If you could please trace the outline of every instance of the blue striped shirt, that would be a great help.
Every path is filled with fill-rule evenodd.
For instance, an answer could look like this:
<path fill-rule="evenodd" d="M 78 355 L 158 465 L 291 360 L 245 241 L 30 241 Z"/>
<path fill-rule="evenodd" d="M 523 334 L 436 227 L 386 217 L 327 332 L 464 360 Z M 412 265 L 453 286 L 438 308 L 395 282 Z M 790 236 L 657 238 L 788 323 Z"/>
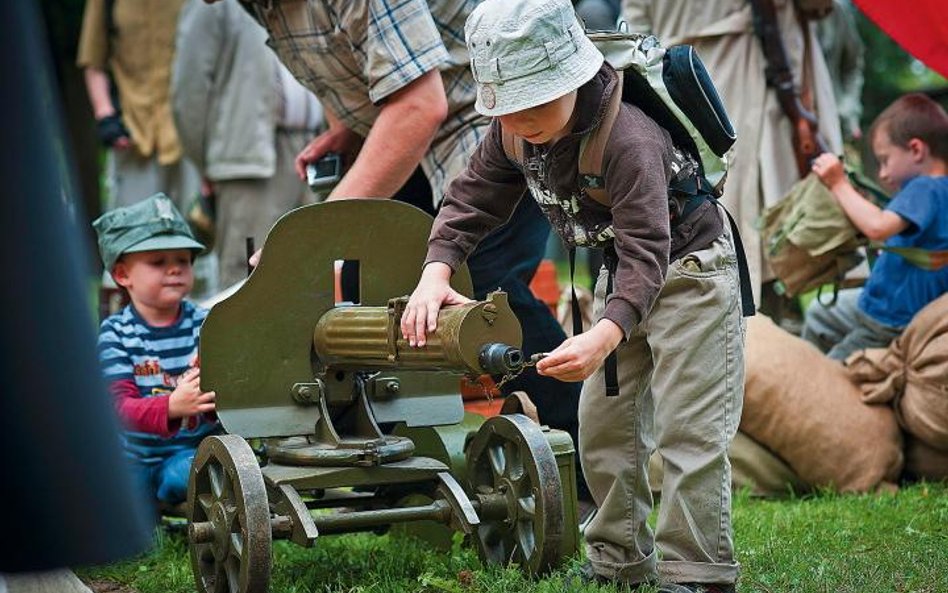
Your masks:
<path fill-rule="evenodd" d="M 145 322 L 131 304 L 102 322 L 98 339 L 98 355 L 103 375 L 107 382 L 131 380 L 137 386 L 139 397 L 146 398 L 171 394 L 180 376 L 191 367 L 198 353 L 200 329 L 208 311 L 184 300 L 179 318 L 173 325 L 165 327 L 152 327 Z M 201 416 L 182 419 L 181 428 L 170 437 L 126 428 L 123 434 L 126 451 L 130 456 L 144 462 L 154 462 L 187 448 L 196 448 L 202 438 L 216 430 L 219 424 Z"/>

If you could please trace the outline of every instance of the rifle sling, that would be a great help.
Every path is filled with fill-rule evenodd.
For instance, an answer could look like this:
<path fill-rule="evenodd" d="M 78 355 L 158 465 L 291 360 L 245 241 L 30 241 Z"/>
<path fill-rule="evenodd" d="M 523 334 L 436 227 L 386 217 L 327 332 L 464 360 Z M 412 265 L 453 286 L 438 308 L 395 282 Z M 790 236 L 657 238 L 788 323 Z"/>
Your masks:
<path fill-rule="evenodd" d="M 760 39 L 766 62 L 765 74 L 767 85 L 775 90 L 781 109 L 789 119 L 794 131 L 794 150 L 798 165 L 800 176 L 805 176 L 809 169 L 809 160 L 825 149 L 825 143 L 819 138 L 815 118 L 809 110 L 813 108 L 810 89 L 804 89 L 803 93 L 797 92 L 777 18 L 774 0 L 749 0 L 753 14 L 753 24 L 756 36 Z M 803 30 L 805 47 L 804 56 L 804 85 L 808 85 L 807 76 L 809 45 L 809 34 L 804 16 L 797 12 L 797 19 Z"/>

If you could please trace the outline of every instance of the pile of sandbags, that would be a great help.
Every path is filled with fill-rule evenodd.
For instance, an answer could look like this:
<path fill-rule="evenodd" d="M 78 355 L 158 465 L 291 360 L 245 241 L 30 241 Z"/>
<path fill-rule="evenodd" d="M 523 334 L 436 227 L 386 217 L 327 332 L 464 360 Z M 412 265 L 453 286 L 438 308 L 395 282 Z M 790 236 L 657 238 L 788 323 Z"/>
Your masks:
<path fill-rule="evenodd" d="M 767 498 L 781 497 L 808 492 L 810 488 L 785 462 L 768 449 L 755 441 L 743 432 L 738 431 L 729 448 L 728 455 L 732 472 L 732 488 L 735 492 L 746 489 L 751 496 Z M 664 469 L 662 457 L 657 451 L 651 457 L 649 463 L 649 476 L 650 488 L 656 497 L 660 496 Z"/>
<path fill-rule="evenodd" d="M 906 433 L 906 474 L 911 478 L 948 479 L 948 295 L 943 295 L 920 311 L 900 336 L 893 341 L 888 348 L 865 350 L 852 354 L 846 362 L 848 375 L 867 403 L 892 406 L 899 424 Z"/>
<path fill-rule="evenodd" d="M 784 460 L 803 481 L 815 487 L 825 487 L 847 492 L 862 492 L 895 487 L 903 467 L 903 443 L 900 429 L 892 409 L 886 405 L 868 405 L 863 402 L 862 392 L 850 381 L 845 368 L 802 339 L 780 328 L 765 316 L 758 315 L 749 319 L 747 332 L 745 398 L 740 430 Z"/>

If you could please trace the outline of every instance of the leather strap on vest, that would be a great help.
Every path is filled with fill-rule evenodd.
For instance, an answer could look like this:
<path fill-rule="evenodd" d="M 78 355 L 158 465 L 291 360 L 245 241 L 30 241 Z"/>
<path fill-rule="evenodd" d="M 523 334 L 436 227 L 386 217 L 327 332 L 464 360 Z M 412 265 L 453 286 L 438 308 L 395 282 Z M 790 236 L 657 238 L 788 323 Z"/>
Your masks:
<path fill-rule="evenodd" d="M 602 173 L 605 148 L 622 104 L 623 71 L 616 71 L 618 79 L 617 84 L 604 113 L 603 117 L 598 126 L 583 138 L 580 145 L 578 168 L 580 184 L 586 191 L 587 195 L 594 200 L 606 206 L 611 206 L 611 201 L 605 189 Z"/>

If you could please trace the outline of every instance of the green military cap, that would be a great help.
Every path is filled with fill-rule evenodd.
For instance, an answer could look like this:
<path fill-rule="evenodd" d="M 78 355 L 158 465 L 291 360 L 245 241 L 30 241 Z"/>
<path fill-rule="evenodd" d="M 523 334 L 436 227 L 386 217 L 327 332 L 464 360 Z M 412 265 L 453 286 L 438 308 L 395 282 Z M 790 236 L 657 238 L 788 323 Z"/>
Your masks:
<path fill-rule="evenodd" d="M 204 250 L 204 245 L 195 240 L 188 225 L 169 198 L 162 193 L 158 193 L 143 201 L 130 206 L 118 208 L 107 212 L 93 222 L 93 226 L 97 232 L 100 254 L 106 270 L 111 270 L 120 256 L 126 253 L 160 250 L 187 249 L 197 252 Z"/>

